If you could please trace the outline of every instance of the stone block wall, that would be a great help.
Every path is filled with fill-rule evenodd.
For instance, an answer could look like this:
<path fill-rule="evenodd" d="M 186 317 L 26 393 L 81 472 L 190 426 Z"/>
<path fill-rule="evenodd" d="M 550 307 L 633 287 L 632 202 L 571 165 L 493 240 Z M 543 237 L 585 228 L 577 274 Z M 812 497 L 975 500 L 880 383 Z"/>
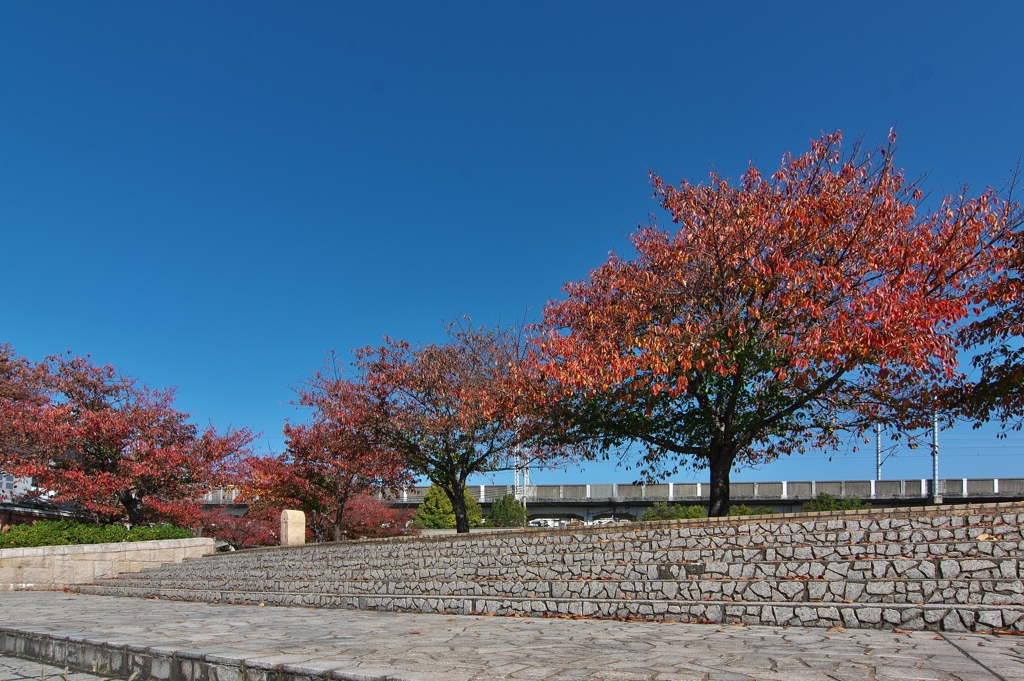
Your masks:
<path fill-rule="evenodd" d="M 1024 632 L 1024 507 L 1008 504 L 997 504 L 641 523 L 599 527 L 554 528 L 464 536 L 401 538 L 240 551 L 77 586 L 84 593 L 172 598 L 202 601 L 470 614 L 606 617 L 820 626 Z"/>
<path fill-rule="evenodd" d="M 115 576 L 121 573 L 138 571 L 215 553 L 215 542 L 211 537 L 152 541 L 0 549 L 0 590 L 49 590 L 66 588 L 72 585 Z"/>

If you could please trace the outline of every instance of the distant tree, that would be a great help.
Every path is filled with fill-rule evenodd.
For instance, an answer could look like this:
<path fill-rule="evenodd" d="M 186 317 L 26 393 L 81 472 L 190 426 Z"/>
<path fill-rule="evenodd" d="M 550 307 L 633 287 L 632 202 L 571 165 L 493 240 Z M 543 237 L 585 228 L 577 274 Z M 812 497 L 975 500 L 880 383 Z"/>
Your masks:
<path fill-rule="evenodd" d="M 348 539 L 373 538 L 418 534 L 418 530 L 411 525 L 414 512 L 408 509 L 398 509 L 390 505 L 384 500 L 374 496 L 360 494 L 350 498 L 343 528 Z"/>
<path fill-rule="evenodd" d="M 204 536 L 213 537 L 224 542 L 234 549 L 241 549 L 278 544 L 279 538 L 280 514 L 266 508 L 251 508 L 242 516 L 231 515 L 220 508 L 203 514 L 200 524 Z"/>
<path fill-rule="evenodd" d="M 15 448 L 4 444 L 7 472 L 33 478 L 36 487 L 56 502 L 71 502 L 100 520 L 110 522 L 125 519 L 133 525 L 160 520 L 188 526 L 194 525 L 201 514 L 200 499 L 210 487 L 225 483 L 233 462 L 245 454 L 253 436 L 246 429 L 220 434 L 212 427 L 202 431 L 188 421 L 189 415 L 174 408 L 174 390 L 154 390 L 108 366 L 96 366 L 86 358 L 55 355 L 34 368 L 44 392 L 28 400 L 20 398 L 0 400 L 0 409 L 13 417 L 7 423 L 4 442 L 17 441 Z"/>
<path fill-rule="evenodd" d="M 301 425 L 286 424 L 284 432 L 287 438 L 288 455 L 292 472 L 301 479 L 302 498 L 307 509 L 327 519 L 334 541 L 340 540 L 347 527 L 345 513 L 353 497 L 397 492 L 412 485 L 414 478 L 402 456 L 389 446 L 387 441 L 376 436 L 378 405 L 362 384 L 339 378 L 340 368 L 333 356 L 323 372 L 319 372 L 299 390 L 299 404 L 314 409 L 309 422 Z"/>
<path fill-rule="evenodd" d="M 565 456 L 567 447 L 533 445 L 533 436 L 548 424 L 540 410 L 545 401 L 537 398 L 535 384 L 530 382 L 524 369 L 528 348 L 521 329 L 479 329 L 450 324 L 448 343 L 418 346 L 385 338 L 385 346 L 358 349 L 356 365 L 364 391 L 375 398 L 377 419 L 373 429 L 377 444 L 400 458 L 412 471 L 426 477 L 446 494 L 452 506 L 457 532 L 468 532 L 472 522 L 465 500 L 465 484 L 470 475 L 511 469 L 519 456 L 548 461 Z"/>
<path fill-rule="evenodd" d="M 440 486 L 432 484 L 428 489 L 423 502 L 418 508 L 412 520 L 412 525 L 417 528 L 426 529 L 445 529 L 456 528 L 456 515 L 448 494 Z M 482 510 L 479 504 L 465 488 L 463 494 L 463 500 L 466 510 L 466 516 L 470 527 L 475 527 L 480 525 L 482 521 Z"/>
<path fill-rule="evenodd" d="M 562 408 L 555 429 L 561 442 L 592 442 L 596 451 L 609 455 L 636 444 L 641 451 L 635 463 L 645 480 L 660 480 L 686 465 L 710 471 L 710 516 L 728 514 L 730 471 L 739 466 L 766 462 L 809 446 L 835 447 L 841 433 L 859 433 L 878 420 L 910 427 L 921 423 L 933 395 L 957 375 L 956 324 L 964 320 L 1013 247 L 1001 202 L 992 190 L 974 197 L 946 196 L 931 213 L 922 210 L 923 193 L 893 162 L 895 136 L 873 153 L 841 153 L 841 134 L 833 133 L 813 142 L 809 152 L 797 158 L 785 156 L 780 169 L 768 178 L 752 166 L 735 186 L 713 173 L 707 185 L 669 185 L 652 175 L 656 195 L 677 228 L 643 227 L 633 236 L 634 260 L 612 256 L 584 281 L 566 286 L 567 299 L 546 306 L 540 361 L 542 376 L 560 387 Z"/>
<path fill-rule="evenodd" d="M 521 527 L 526 525 L 528 516 L 526 508 L 514 495 L 507 494 L 493 502 L 486 521 L 488 525 L 499 527 Z"/>

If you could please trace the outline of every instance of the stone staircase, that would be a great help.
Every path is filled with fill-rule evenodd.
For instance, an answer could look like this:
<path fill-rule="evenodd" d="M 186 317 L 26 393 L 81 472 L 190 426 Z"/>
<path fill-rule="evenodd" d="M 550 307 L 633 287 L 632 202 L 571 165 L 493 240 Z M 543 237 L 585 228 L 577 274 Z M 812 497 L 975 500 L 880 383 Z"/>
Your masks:
<path fill-rule="evenodd" d="M 1024 508 L 1014 503 L 637 523 L 422 538 L 407 538 L 262 549 L 215 555 L 77 586 L 81 593 L 167 598 L 198 601 L 466 614 L 611 618 L 857 628 L 885 628 L 1024 632 Z"/>

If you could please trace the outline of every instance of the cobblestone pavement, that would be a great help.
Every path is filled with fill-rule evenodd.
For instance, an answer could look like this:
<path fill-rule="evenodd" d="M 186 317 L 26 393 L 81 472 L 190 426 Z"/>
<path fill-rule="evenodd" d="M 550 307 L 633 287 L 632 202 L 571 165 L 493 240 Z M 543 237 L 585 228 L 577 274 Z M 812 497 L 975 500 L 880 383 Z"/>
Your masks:
<path fill-rule="evenodd" d="M 889 681 L 913 679 L 935 681 L 1024 681 L 1024 637 L 974 634 L 901 633 L 872 630 L 827 630 L 790 627 L 702 625 L 671 623 L 463 616 L 212 604 L 80 595 L 61 592 L 4 592 L 0 594 L 0 631 L 60 635 L 150 649 L 154 655 L 185 654 L 215 664 L 282 670 L 288 674 L 368 681 L 478 681 L 501 679 L 628 681 Z"/>
<path fill-rule="evenodd" d="M 0 681 L 105 681 L 109 678 L 92 674 L 70 670 L 30 660 L 0 655 Z"/>

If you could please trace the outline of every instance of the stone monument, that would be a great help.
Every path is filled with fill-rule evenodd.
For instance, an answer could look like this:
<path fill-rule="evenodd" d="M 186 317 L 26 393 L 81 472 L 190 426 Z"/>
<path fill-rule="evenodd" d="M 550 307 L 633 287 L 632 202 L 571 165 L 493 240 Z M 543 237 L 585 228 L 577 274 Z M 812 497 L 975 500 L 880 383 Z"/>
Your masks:
<path fill-rule="evenodd" d="M 283 510 L 281 516 L 281 521 L 280 542 L 281 546 L 295 546 L 304 545 L 306 537 L 305 528 L 305 516 L 304 512 L 297 510 Z"/>

